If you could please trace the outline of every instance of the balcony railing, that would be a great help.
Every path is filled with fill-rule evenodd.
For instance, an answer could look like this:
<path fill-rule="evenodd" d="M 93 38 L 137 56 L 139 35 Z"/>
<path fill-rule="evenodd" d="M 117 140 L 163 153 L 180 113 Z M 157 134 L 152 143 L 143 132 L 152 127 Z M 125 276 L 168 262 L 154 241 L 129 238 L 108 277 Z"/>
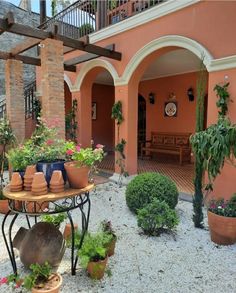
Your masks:
<path fill-rule="evenodd" d="M 53 30 L 54 25 L 57 25 L 58 29 L 58 33 L 75 39 L 82 37 L 100 29 L 121 21 L 127 18 L 142 12 L 154 6 L 162 3 L 169 0 L 102 0 L 104 1 L 96 0 L 79 0 L 74 3 L 53 17 L 48 20 L 39 27 L 45 30 Z"/>

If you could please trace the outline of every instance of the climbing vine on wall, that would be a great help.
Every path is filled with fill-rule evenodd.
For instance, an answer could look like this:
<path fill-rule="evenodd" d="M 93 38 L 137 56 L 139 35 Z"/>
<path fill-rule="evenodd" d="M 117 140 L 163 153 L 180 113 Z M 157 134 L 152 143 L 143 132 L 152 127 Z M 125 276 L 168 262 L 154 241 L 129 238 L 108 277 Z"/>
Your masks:
<path fill-rule="evenodd" d="M 78 125 L 76 117 L 77 109 L 77 100 L 74 99 L 72 102 L 72 107 L 71 111 L 67 114 L 65 118 L 66 130 L 67 139 L 69 139 L 75 142 L 77 142 L 77 133 Z"/>
<path fill-rule="evenodd" d="M 125 147 L 126 143 L 125 139 L 121 138 L 120 140 L 120 126 L 124 120 L 122 110 L 122 105 L 121 101 L 119 101 L 115 103 L 112 108 L 112 113 L 111 117 L 115 120 L 117 126 L 117 130 L 118 142 L 116 146 L 115 145 L 115 150 L 118 154 L 118 159 L 117 157 L 116 163 L 120 168 L 120 173 L 118 185 L 122 185 L 122 178 L 128 176 L 128 172 L 125 169 L 125 159 L 126 159 L 124 151 L 125 151 Z"/>

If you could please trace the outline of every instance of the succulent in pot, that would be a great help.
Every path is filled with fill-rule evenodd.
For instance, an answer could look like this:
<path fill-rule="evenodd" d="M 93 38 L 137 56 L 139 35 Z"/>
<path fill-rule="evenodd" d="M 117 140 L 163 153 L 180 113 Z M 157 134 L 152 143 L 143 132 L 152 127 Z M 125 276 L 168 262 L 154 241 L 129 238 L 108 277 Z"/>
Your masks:
<path fill-rule="evenodd" d="M 90 171 L 94 171 L 96 168 L 96 163 L 101 162 L 105 154 L 103 150 L 104 146 L 100 144 L 96 145 L 96 148 L 88 147 L 90 148 L 82 148 L 81 145 L 76 145 L 72 142 L 68 142 L 66 146 L 66 153 L 70 161 L 64 164 L 66 171 L 69 183 L 72 188 L 85 188 L 88 184 L 88 175 Z"/>
<path fill-rule="evenodd" d="M 234 194 L 230 200 L 219 199 L 217 200 L 214 199 L 208 202 L 208 221 L 211 238 L 212 241 L 220 245 L 230 245 L 236 243 L 236 194 Z"/>

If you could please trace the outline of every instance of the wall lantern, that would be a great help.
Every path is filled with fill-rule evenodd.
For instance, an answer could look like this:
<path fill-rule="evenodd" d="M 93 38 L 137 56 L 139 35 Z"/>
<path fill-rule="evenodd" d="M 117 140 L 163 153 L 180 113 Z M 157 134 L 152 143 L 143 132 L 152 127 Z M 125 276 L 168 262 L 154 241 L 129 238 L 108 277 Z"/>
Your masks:
<path fill-rule="evenodd" d="M 189 99 L 189 101 L 194 101 L 194 96 L 193 89 L 191 86 L 187 91 L 187 95 Z"/>
<path fill-rule="evenodd" d="M 154 104 L 155 102 L 155 94 L 151 92 L 150 92 L 148 96 L 150 104 Z"/>

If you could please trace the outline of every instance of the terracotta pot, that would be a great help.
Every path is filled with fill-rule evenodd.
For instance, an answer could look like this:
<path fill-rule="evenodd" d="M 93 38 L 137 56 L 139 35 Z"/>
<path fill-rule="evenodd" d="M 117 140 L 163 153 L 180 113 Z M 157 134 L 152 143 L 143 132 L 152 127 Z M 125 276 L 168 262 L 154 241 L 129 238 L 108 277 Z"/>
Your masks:
<path fill-rule="evenodd" d="M 57 185 L 64 185 L 64 180 L 62 174 L 63 173 L 59 170 L 55 170 L 54 172 L 53 170 L 52 176 L 50 181 L 50 185 L 56 186 Z"/>
<path fill-rule="evenodd" d="M 106 250 L 107 248 L 107 253 L 108 257 L 109 257 L 113 255 L 114 255 L 116 242 L 117 239 L 118 238 L 114 237 L 111 242 L 107 245 Z"/>
<path fill-rule="evenodd" d="M 105 271 L 108 258 L 107 256 L 106 259 L 95 262 L 89 262 L 87 267 L 87 271 L 89 275 L 92 279 L 96 279 L 99 280 L 103 278 Z"/>
<path fill-rule="evenodd" d="M 30 292 L 35 293 L 58 293 L 62 284 L 62 276 L 60 274 L 56 273 L 57 274 L 53 274 L 56 276 L 55 287 L 51 288 L 52 289 L 47 289 L 47 285 L 48 286 L 50 287 L 48 283 L 45 284 L 45 290 L 44 288 L 40 288 L 38 289 L 34 287 L 30 290 L 33 290 Z"/>
<path fill-rule="evenodd" d="M 0 213 L 2 214 L 6 214 L 9 210 L 8 204 L 8 200 L 4 199 L 5 200 L 0 200 Z M 21 208 L 21 203 L 22 205 L 21 201 L 15 201 L 15 208 L 18 210 L 22 209 Z"/>
<path fill-rule="evenodd" d="M 90 169 L 87 166 L 83 167 L 76 167 L 76 162 L 68 162 L 64 164 L 67 175 L 68 181 L 70 185 L 71 188 L 75 188 L 80 189 L 86 187 L 88 184 L 88 174 Z"/>
<path fill-rule="evenodd" d="M 44 209 L 48 209 L 49 205 L 49 203 L 47 202 L 39 203 L 41 202 L 36 203 L 36 208 L 34 208 L 34 203 L 32 202 L 26 202 L 26 211 L 30 213 L 34 213 L 34 212 L 38 213 L 43 211 Z"/>
<path fill-rule="evenodd" d="M 64 239 L 66 240 L 70 238 L 71 238 L 72 231 L 71 230 L 71 224 L 67 223 L 65 226 L 63 234 Z M 78 225 L 76 224 L 74 224 L 74 229 L 75 231 L 78 230 Z"/>
<path fill-rule="evenodd" d="M 37 171 L 36 169 L 36 165 L 29 165 L 31 166 L 27 166 L 24 176 L 24 178 L 28 178 L 33 176 Z"/>
<path fill-rule="evenodd" d="M 230 245 L 236 243 L 236 217 L 226 217 L 215 214 L 209 211 L 208 212 L 208 220 L 209 228 L 211 236 L 211 240 L 216 243 L 220 245 Z"/>
<path fill-rule="evenodd" d="M 20 172 L 13 172 L 12 177 L 10 183 L 10 191 L 15 192 L 21 191 L 23 188 L 23 182 L 21 177 L 19 173 Z"/>
<path fill-rule="evenodd" d="M 36 167 L 38 172 L 43 172 L 46 178 L 47 184 L 49 185 L 52 175 L 53 171 L 57 170 L 61 170 L 63 176 L 63 180 L 66 181 L 66 174 L 64 166 L 64 162 L 66 161 L 60 160 L 57 161 L 48 163 L 46 162 L 38 162 Z"/>

